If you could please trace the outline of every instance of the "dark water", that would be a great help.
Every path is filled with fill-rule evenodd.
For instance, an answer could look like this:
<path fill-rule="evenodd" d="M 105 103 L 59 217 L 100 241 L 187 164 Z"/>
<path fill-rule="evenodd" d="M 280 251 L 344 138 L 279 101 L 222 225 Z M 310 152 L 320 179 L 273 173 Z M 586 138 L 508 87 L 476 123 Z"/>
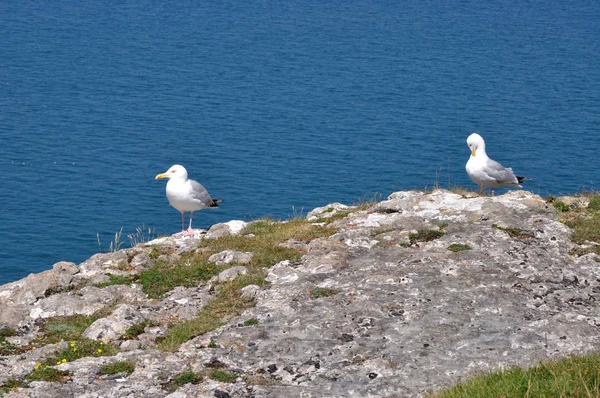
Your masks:
<path fill-rule="evenodd" d="M 495 2 L 399 1 L 289 1 L 156 2 L 60 1 L 0 2 L 0 284 L 49 268 L 57 260 L 80 262 L 99 250 L 97 232 L 105 250 L 114 233 L 123 227 L 123 237 L 143 225 L 155 228 L 156 233 L 174 233 L 181 227 L 179 213 L 167 205 L 163 181 L 154 181 L 154 176 L 179 162 L 215 196 L 226 200 L 220 209 L 197 213 L 194 226 L 201 227 L 232 219 L 250 219 L 268 215 L 281 218 L 335 201 L 350 203 L 403 189 L 470 184 L 463 167 L 470 154 L 464 140 L 474 130 L 486 138 L 489 156 L 533 179 L 526 187 L 540 195 L 567 193 L 598 187 L 600 163 L 600 1 L 503 1 Z"/>

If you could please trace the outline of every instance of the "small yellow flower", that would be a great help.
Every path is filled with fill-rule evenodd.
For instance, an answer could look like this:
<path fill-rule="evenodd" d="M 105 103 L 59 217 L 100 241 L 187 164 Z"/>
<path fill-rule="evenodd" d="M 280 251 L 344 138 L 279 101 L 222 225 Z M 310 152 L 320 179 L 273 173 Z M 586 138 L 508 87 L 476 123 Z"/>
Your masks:
<path fill-rule="evenodd" d="M 38 361 L 35 366 L 35 370 L 38 370 L 41 366 L 41 362 Z"/>
<path fill-rule="evenodd" d="M 76 343 L 75 342 L 71 342 L 70 345 L 71 347 L 75 347 Z"/>
<path fill-rule="evenodd" d="M 57 361 L 57 363 L 55 364 L 60 365 L 61 363 L 61 361 Z"/>
<path fill-rule="evenodd" d="M 100 345 L 103 345 L 103 342 L 100 342 Z"/>
<path fill-rule="evenodd" d="M 102 349 L 98 349 L 97 351 L 98 353 L 102 353 Z"/>
<path fill-rule="evenodd" d="M 68 362 L 67 361 L 64 357 L 61 362 L 64 363 Z"/>

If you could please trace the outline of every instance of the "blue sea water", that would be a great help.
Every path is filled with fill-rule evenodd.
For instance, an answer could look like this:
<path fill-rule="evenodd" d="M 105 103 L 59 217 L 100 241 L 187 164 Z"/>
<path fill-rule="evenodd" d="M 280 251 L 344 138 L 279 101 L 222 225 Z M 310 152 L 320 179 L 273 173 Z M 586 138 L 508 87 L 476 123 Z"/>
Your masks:
<path fill-rule="evenodd" d="M 533 179 L 525 187 L 539 195 L 571 193 L 598 187 L 600 161 L 600 2 L 593 0 L 569 1 L 372 1 L 228 1 L 128 2 L 55 0 L 51 1 L 0 1 L 0 284 L 48 269 L 60 259 L 79 263 L 100 250 L 97 234 L 105 251 L 115 232 L 123 228 L 123 237 L 143 225 L 159 234 L 179 231 L 180 215 L 167 204 L 164 181 L 154 181 L 154 176 L 179 162 L 216 197 L 226 200 L 218 209 L 196 213 L 194 226 L 203 227 L 232 219 L 283 218 L 335 201 L 350 203 L 398 190 L 453 185 L 471 185 L 463 168 L 470 154 L 464 140 L 474 130 L 486 139 L 489 156 Z"/>

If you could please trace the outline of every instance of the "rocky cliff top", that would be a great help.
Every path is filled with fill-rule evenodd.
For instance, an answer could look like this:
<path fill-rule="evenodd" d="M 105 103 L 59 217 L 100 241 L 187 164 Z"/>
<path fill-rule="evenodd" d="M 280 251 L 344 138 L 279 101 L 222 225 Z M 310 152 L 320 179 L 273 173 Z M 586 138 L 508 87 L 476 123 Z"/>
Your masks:
<path fill-rule="evenodd" d="M 62 261 L 49 270 L 0 287 L 0 337 L 0 383 L 4 383 L 6 397 L 266 397 L 418 397 L 482 372 L 514 366 L 529 366 L 546 359 L 597 351 L 600 343 L 600 267 L 597 254 L 569 255 L 576 246 L 570 239 L 571 230 L 558 220 L 555 208 L 536 195 L 522 190 L 495 197 L 466 197 L 442 190 L 432 192 L 396 192 L 380 203 L 356 207 L 334 204 L 313 210 L 301 226 L 304 234 L 271 245 L 297 255 L 272 264 L 256 243 L 265 224 L 248 225 L 241 221 L 219 224 L 190 238 L 162 238 L 118 252 L 98 254 L 78 266 Z M 155 271 L 183 261 L 197 274 L 194 283 L 180 282 L 189 276 L 168 274 L 174 286 L 156 290 L 168 277 Z M 191 338 L 177 343 L 174 331 L 183 324 L 192 326 Z M 65 321 L 76 319 L 84 323 L 78 336 Z M 226 296 L 234 285 L 241 290 L 238 295 Z M 204 323 L 193 323 L 204 310 Z M 227 309 L 226 297 L 237 297 Z M 90 354 L 78 354 L 85 344 Z M 216 325 L 204 325 L 213 318 Z"/>

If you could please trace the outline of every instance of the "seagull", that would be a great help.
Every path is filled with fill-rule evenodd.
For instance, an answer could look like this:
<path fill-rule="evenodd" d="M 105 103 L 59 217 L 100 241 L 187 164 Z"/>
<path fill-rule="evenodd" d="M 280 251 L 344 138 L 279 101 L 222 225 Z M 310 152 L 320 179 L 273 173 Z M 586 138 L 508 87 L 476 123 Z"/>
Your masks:
<path fill-rule="evenodd" d="M 471 151 L 471 155 L 466 165 L 466 170 L 471 180 L 481 187 L 480 191 L 482 194 L 486 187 L 491 187 L 493 196 L 493 189 L 502 186 L 523 188 L 519 184 L 528 179 L 514 174 L 511 168 L 506 168 L 499 163 L 489 158 L 486 153 L 485 148 L 485 143 L 482 137 L 476 133 L 472 133 L 467 140 L 467 144 Z"/>
<path fill-rule="evenodd" d="M 209 207 L 215 209 L 222 200 L 211 198 L 208 192 L 201 184 L 194 180 L 188 179 L 188 174 L 186 169 L 180 165 L 173 165 L 164 173 L 158 174 L 154 179 L 162 179 L 167 178 L 169 180 L 166 186 L 166 195 L 171 206 L 181 212 L 182 218 L 182 231 L 174 235 L 193 236 L 192 223 L 193 212 Z M 184 230 L 184 212 L 190 212 L 190 221 L 188 229 Z"/>

